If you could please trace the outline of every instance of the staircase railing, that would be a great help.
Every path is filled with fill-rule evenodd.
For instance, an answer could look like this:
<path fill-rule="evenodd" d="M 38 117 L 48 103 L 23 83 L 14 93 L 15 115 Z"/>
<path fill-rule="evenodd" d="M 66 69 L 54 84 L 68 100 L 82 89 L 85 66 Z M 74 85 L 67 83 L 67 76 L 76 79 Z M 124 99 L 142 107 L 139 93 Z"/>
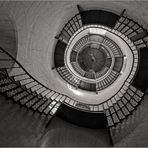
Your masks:
<path fill-rule="evenodd" d="M 14 102 L 16 102 L 23 106 L 24 106 L 33 110 L 34 111 L 38 111 L 39 113 L 47 115 L 47 116 L 52 118 L 53 116 L 56 112 L 62 102 L 62 101 L 67 97 L 63 95 L 52 90 L 48 88 L 42 84 L 29 74 L 21 64 L 12 56 L 6 51 L 2 48 L 0 48 L 0 54 L 2 54 L 0 61 L 5 61 L 6 65 L 2 62 L 0 62 L 0 92 L 5 94 L 8 98 L 12 98 Z M 12 62 L 13 60 L 13 65 L 8 63 Z"/>

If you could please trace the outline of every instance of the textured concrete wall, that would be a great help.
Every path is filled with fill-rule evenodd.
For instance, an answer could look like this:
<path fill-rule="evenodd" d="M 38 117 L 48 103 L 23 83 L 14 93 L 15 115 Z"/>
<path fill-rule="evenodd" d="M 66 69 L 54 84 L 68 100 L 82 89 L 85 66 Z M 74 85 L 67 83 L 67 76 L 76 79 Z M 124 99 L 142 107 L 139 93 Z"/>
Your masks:
<path fill-rule="evenodd" d="M 49 129 L 45 135 L 42 138 L 40 142 L 40 146 L 43 147 L 82 147 L 107 147 L 111 146 L 111 145 L 108 132 L 107 130 L 103 130 L 91 129 L 80 127 L 77 126 L 64 121 L 56 117 L 57 118 L 54 118 L 49 127 Z"/>
<path fill-rule="evenodd" d="M 37 142 L 45 131 L 45 118 L 40 116 L 40 115 L 31 111 L 27 111 L 25 108 L 21 108 L 19 105 L 15 104 L 10 100 L 6 100 L 6 99 L 4 96 L 0 95 L 0 147 L 4 147 L 13 146 L 13 147 L 20 146 L 30 147 L 31 146 L 36 146 Z"/>
<path fill-rule="evenodd" d="M 10 19 L 9 15 L 8 15 L 3 11 L 0 10 L 0 47 L 4 49 L 8 52 L 14 57 L 16 58 L 17 54 L 17 43 L 18 45 L 17 38 L 17 30 L 15 24 L 12 19 Z M 1 61 L 0 64 L 0 68 L 3 67 L 12 67 L 14 64 L 14 62 Z M 9 57 L 2 53 L 0 53 L 0 59 L 9 59 Z"/>
<path fill-rule="evenodd" d="M 4 48 L 7 51 L 12 55 L 15 57 L 16 57 L 17 53 L 17 43 L 18 45 L 17 36 L 17 30 L 16 25 L 13 19 L 9 17 L 9 16 L 6 12 L 1 9 L 0 10 L 0 47 Z"/>

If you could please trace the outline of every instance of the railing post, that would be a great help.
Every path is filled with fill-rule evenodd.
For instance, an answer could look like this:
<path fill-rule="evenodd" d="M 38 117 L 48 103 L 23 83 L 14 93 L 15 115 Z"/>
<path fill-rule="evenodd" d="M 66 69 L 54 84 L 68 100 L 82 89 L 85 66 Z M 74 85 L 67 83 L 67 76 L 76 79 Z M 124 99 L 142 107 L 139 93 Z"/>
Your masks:
<path fill-rule="evenodd" d="M 123 16 L 126 10 L 127 9 L 123 9 L 123 10 L 119 16 L 119 17 L 116 22 L 115 25 L 115 27 L 121 17 Z"/>
<path fill-rule="evenodd" d="M 123 16 L 126 10 L 127 9 L 123 9 L 123 10 L 120 15 L 120 17 Z"/>
<path fill-rule="evenodd" d="M 84 11 L 82 7 L 79 5 L 77 5 L 77 8 L 80 14 L 82 11 Z"/>

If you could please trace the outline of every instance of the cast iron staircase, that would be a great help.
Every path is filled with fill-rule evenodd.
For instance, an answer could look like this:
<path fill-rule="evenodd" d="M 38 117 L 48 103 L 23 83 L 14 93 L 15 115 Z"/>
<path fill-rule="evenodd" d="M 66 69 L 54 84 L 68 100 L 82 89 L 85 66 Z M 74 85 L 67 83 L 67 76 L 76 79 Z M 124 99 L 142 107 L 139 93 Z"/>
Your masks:
<path fill-rule="evenodd" d="M 117 95 L 113 96 L 107 101 L 97 105 L 81 105 L 80 106 L 81 102 L 76 101 L 63 94 L 54 91 L 50 89 L 43 85 L 31 76 L 15 58 L 11 56 L 8 52 L 1 48 L 0 49 L 0 92 L 4 94 L 15 102 L 27 108 L 38 112 L 47 116 L 50 122 L 60 107 L 61 104 L 75 104 L 79 111 L 87 108 L 88 112 L 94 111 L 96 113 L 102 112 L 105 113 L 108 123 L 108 127 L 115 127 L 121 123 L 125 118 L 126 120 L 140 104 L 143 99 L 145 91 L 147 87 L 147 74 L 146 70 L 147 64 L 147 47 L 148 35 L 146 30 L 136 22 L 123 15 L 119 16 L 112 13 L 107 12 L 103 11 L 89 11 L 81 12 L 73 17 L 64 27 L 58 36 L 56 36 L 58 42 L 56 46 L 55 57 L 55 67 L 61 76 L 70 84 L 78 88 L 84 87 L 89 90 L 99 90 L 107 86 L 111 78 L 106 79 L 102 82 L 96 83 L 96 85 L 87 83 L 86 84 L 81 80 L 70 74 L 64 63 L 64 54 L 68 43 L 73 34 L 82 27 L 86 25 L 93 24 L 98 24 L 110 27 L 116 34 L 116 35 L 120 36 L 121 34 L 115 32 L 118 31 L 128 37 L 123 38 L 127 41 L 130 39 L 129 44 L 135 44 L 140 53 L 140 63 L 139 70 L 132 84 L 125 82 L 125 85 L 121 92 Z M 89 41 L 87 37 L 80 42 L 73 52 L 75 52 L 71 58 L 71 62 L 75 65 L 75 68 L 80 69 L 74 64 L 76 59 L 75 55 L 80 44 Z M 114 51 L 119 65 L 121 63 L 123 56 L 118 52 Z M 116 65 L 113 72 L 112 77 L 116 77 L 119 73 L 120 69 Z M 83 71 L 79 73 L 88 77 L 94 77 L 91 75 L 89 75 Z M 104 43 L 109 44 L 105 41 L 104 39 Z M 134 57 L 136 59 L 138 55 Z M 111 49 L 114 50 L 114 48 Z"/>

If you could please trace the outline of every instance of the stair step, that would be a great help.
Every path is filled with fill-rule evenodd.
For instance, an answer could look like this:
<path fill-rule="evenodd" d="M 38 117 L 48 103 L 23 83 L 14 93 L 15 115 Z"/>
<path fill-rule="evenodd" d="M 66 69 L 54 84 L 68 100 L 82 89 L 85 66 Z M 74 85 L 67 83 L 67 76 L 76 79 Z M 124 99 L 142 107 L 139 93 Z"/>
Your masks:
<path fill-rule="evenodd" d="M 10 84 L 12 81 L 8 78 L 4 78 L 0 80 L 0 86 L 7 85 L 5 84 Z"/>
<path fill-rule="evenodd" d="M 113 112 L 112 117 L 114 123 L 119 123 L 120 121 L 116 113 L 114 113 Z"/>
<path fill-rule="evenodd" d="M 35 110 L 43 104 L 46 100 L 43 98 L 41 99 L 31 107 Z"/>
<path fill-rule="evenodd" d="M 37 94 L 40 94 L 47 90 L 47 88 L 43 87 L 35 92 L 37 92 Z"/>
<path fill-rule="evenodd" d="M 25 79 L 30 79 L 30 77 L 26 74 L 24 75 L 18 76 L 14 76 L 14 80 L 16 81 L 27 80 Z"/>
<path fill-rule="evenodd" d="M 18 101 L 18 100 L 22 99 L 28 95 L 30 94 L 26 91 L 24 91 L 14 96 L 13 97 L 14 101 Z"/>
<path fill-rule="evenodd" d="M 19 86 L 15 85 L 17 84 L 12 83 L 11 84 L 1 87 L 0 86 L 0 91 L 3 93 L 7 91 L 11 90 Z"/>
<path fill-rule="evenodd" d="M 56 103 L 56 101 L 52 101 L 48 107 L 47 105 L 47 107 L 44 111 L 45 114 L 48 114 L 49 112 L 53 107 Z"/>
<path fill-rule="evenodd" d="M 23 105 L 34 97 L 32 94 L 29 94 L 29 95 L 20 100 L 20 103 Z"/>
<path fill-rule="evenodd" d="M 120 99 L 118 102 L 118 105 L 121 109 L 124 105 Z"/>
<path fill-rule="evenodd" d="M 16 87 L 18 88 L 8 91 L 7 92 L 7 96 L 10 97 L 11 97 L 23 91 L 24 90 L 20 87 Z"/>
<path fill-rule="evenodd" d="M 49 98 L 57 92 L 52 91 L 45 96 L 48 98 Z"/>
<path fill-rule="evenodd" d="M 82 25 L 81 16 L 79 14 L 77 15 L 70 20 L 64 27 L 60 35 L 61 39 L 62 40 L 66 40 L 67 44 L 70 38 L 76 31 L 82 27 Z"/>
<path fill-rule="evenodd" d="M 129 115 L 130 113 L 126 107 L 123 107 L 122 109 L 122 113 L 123 112 L 125 116 Z"/>
<path fill-rule="evenodd" d="M 26 88 L 31 90 L 31 88 L 37 85 L 38 85 L 38 83 L 34 81 L 30 80 L 28 83 L 26 80 L 26 83 L 22 83 L 21 81 L 21 85 L 25 85 Z"/>
<path fill-rule="evenodd" d="M 122 97 L 122 102 L 125 104 L 128 102 L 126 98 L 124 97 Z"/>
<path fill-rule="evenodd" d="M 55 93 L 54 95 L 50 97 L 52 99 L 50 100 L 55 100 L 60 94 L 59 93 Z"/>
<path fill-rule="evenodd" d="M 76 62 L 77 52 L 73 50 L 72 51 L 70 57 L 70 62 Z"/>
<path fill-rule="evenodd" d="M 0 68 L 0 80 L 6 78 L 7 78 L 7 72 L 5 68 Z"/>
<path fill-rule="evenodd" d="M 30 101 L 26 103 L 26 106 L 30 108 L 33 104 L 37 102 L 39 99 L 38 97 L 34 97 L 34 98 L 30 100 Z"/>
<path fill-rule="evenodd" d="M 112 120 L 111 116 L 109 116 L 107 117 L 108 125 L 109 126 L 113 126 L 114 124 L 113 120 Z"/>
<path fill-rule="evenodd" d="M 139 102 L 141 101 L 141 97 L 139 97 L 139 96 L 135 94 L 134 96 L 133 96 L 136 101 Z"/>
<path fill-rule="evenodd" d="M 62 103 L 57 102 L 59 103 L 55 103 L 57 104 L 51 109 L 50 114 L 51 115 L 53 116 L 57 111 L 61 104 Z"/>
<path fill-rule="evenodd" d="M 131 99 L 130 102 L 133 107 L 135 107 L 139 104 L 133 99 Z"/>
<path fill-rule="evenodd" d="M 21 80 L 19 81 L 21 85 L 26 85 L 27 87 L 30 83 L 31 84 L 36 82 L 31 78 L 26 80 Z"/>
<path fill-rule="evenodd" d="M 138 24 L 130 19 L 126 18 L 128 17 L 121 16 L 117 23 L 116 24 L 114 28 L 116 30 L 117 30 L 130 38 L 133 42 L 137 40 L 146 36 L 147 34 L 143 28 L 143 27 Z M 140 48 L 139 46 L 138 48 Z"/>
<path fill-rule="evenodd" d="M 127 100 L 130 100 L 131 98 L 131 96 L 130 95 L 126 93 L 125 95 L 124 95 Z"/>
<path fill-rule="evenodd" d="M 43 97 L 47 95 L 47 94 L 51 92 L 51 90 L 47 89 L 47 90 L 41 93 L 41 94 Z"/>
<path fill-rule="evenodd" d="M 133 106 L 128 102 L 126 105 L 127 108 L 130 112 L 134 110 Z"/>
<path fill-rule="evenodd" d="M 36 85 L 33 87 L 31 87 L 32 92 L 35 92 L 42 88 L 43 88 L 43 86 L 39 84 L 37 85 Z"/>
<path fill-rule="evenodd" d="M 117 103 L 114 105 L 114 109 L 117 111 L 120 109 Z"/>
<path fill-rule="evenodd" d="M 82 81 L 80 81 L 79 86 L 79 88 L 91 91 L 96 91 L 96 84 L 94 83 L 89 83 Z"/>
<path fill-rule="evenodd" d="M 123 111 L 119 110 L 117 112 L 118 116 L 120 119 L 121 120 L 125 118 L 125 115 L 121 112 Z"/>
<path fill-rule="evenodd" d="M 38 108 L 39 112 L 42 112 L 51 102 L 50 98 L 49 100 L 48 98 L 46 102 L 45 100 L 45 103 Z"/>
<path fill-rule="evenodd" d="M 137 89 L 136 94 L 141 97 L 145 94 L 141 91 L 139 90 L 138 90 Z"/>

